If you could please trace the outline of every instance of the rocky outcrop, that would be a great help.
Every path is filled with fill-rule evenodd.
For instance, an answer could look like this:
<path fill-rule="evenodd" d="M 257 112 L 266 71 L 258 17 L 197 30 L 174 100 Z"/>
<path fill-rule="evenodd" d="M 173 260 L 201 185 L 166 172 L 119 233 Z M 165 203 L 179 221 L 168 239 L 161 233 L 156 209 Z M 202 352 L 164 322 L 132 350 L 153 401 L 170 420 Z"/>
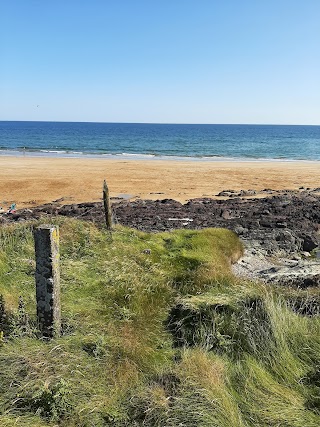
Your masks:
<path fill-rule="evenodd" d="M 235 231 L 244 241 L 248 242 L 258 250 L 266 255 L 275 255 L 284 256 L 288 254 L 294 254 L 304 251 L 310 252 L 318 247 L 320 242 L 320 196 L 304 191 L 300 193 L 287 192 L 269 197 L 252 199 L 234 198 L 226 200 L 202 199 L 193 199 L 184 205 L 172 200 L 146 201 L 141 200 L 123 203 L 115 207 L 115 213 L 120 223 L 147 231 L 162 231 L 177 228 L 186 228 L 223 227 Z"/>
<path fill-rule="evenodd" d="M 237 276 L 254 280 L 259 280 L 267 283 L 271 283 L 283 286 L 288 286 L 303 289 L 320 286 L 320 260 L 315 259 L 311 260 L 300 259 L 295 260 L 284 258 L 267 258 L 261 253 L 252 248 L 246 250 L 245 255 L 239 262 L 232 267 L 234 272 Z"/>
<path fill-rule="evenodd" d="M 309 252 L 319 247 L 320 239 L 320 194 L 315 190 L 285 191 L 270 195 L 271 190 L 267 189 L 260 193 L 269 194 L 269 197 L 257 198 L 232 197 L 225 200 L 209 199 L 191 199 L 186 205 L 170 199 L 151 201 L 152 200 L 116 201 L 113 205 L 114 218 L 119 223 L 145 231 L 153 232 L 170 230 L 179 228 L 198 229 L 208 227 L 221 227 L 230 229 L 236 232 L 244 242 L 249 242 L 252 247 L 268 256 L 272 255 L 285 256 L 289 254 L 293 255 L 302 251 Z M 50 215 L 59 215 L 76 217 L 104 224 L 102 202 L 65 205 L 61 206 L 56 203 L 46 205 L 32 209 L 21 210 L 10 214 L 0 214 L 0 222 L 19 221 Z"/>

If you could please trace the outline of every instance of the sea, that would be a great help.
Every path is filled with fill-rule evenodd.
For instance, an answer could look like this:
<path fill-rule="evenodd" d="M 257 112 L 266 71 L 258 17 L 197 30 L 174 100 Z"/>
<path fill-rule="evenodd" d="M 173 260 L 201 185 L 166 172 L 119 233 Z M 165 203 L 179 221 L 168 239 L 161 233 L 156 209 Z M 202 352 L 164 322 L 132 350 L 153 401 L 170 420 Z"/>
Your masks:
<path fill-rule="evenodd" d="M 290 161 L 297 160 L 320 161 L 320 126 L 284 125 L 174 124 L 114 123 L 70 122 L 1 121 L 0 122 L 0 156 L 30 156 L 119 158 L 193 160 L 202 161 L 225 160 L 257 160 Z"/>

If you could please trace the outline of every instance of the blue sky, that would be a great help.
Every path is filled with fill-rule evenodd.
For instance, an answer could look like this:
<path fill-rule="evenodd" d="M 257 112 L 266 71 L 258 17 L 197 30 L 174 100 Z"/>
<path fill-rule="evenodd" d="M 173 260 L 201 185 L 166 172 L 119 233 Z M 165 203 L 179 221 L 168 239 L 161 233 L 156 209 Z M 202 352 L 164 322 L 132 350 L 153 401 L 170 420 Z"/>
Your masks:
<path fill-rule="evenodd" d="M 0 120 L 100 121 L 107 122 L 215 123 L 320 124 L 320 0 L 314 0 L 119 0 L 0 0 Z"/>

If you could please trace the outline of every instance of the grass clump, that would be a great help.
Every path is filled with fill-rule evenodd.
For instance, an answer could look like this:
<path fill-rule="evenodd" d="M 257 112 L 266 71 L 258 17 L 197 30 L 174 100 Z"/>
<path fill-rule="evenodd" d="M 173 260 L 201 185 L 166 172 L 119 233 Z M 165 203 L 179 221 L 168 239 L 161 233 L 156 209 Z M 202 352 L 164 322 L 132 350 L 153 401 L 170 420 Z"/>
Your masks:
<path fill-rule="evenodd" d="M 173 335 L 175 347 L 192 347 L 199 346 L 209 351 L 213 350 L 219 353 L 225 352 L 234 357 L 241 357 L 243 352 L 264 358 L 266 354 L 265 350 L 273 348 L 275 344 L 275 339 L 269 314 L 262 297 L 246 293 L 239 300 L 239 295 L 236 297 L 206 294 L 196 297 L 181 300 L 176 306 L 171 309 L 168 319 L 168 327 Z"/>
<path fill-rule="evenodd" d="M 52 219 L 60 227 L 61 245 L 61 286 L 63 322 L 62 337 L 46 342 L 38 338 L 35 319 L 34 250 L 31 224 L 19 224 L 1 228 L 0 237 L 0 426 L 49 426 L 76 427 L 176 426 L 257 427 L 315 427 L 320 425 L 319 389 L 320 321 L 316 311 L 306 313 L 294 309 L 292 302 L 301 296 L 288 291 L 268 289 L 258 284 L 239 281 L 231 273 L 231 265 L 242 253 L 242 245 L 232 231 L 217 229 L 208 229 L 200 231 L 180 230 L 170 233 L 149 234 L 117 226 L 112 239 L 93 224 L 71 219 Z M 316 301 L 320 294 L 313 290 L 312 301 Z"/>

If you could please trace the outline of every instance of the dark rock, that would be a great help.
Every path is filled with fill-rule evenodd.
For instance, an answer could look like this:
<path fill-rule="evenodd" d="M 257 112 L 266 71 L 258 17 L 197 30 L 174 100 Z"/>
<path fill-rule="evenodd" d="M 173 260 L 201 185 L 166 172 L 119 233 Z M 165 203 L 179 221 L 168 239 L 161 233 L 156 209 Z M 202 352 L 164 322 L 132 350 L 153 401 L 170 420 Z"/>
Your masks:
<path fill-rule="evenodd" d="M 319 287 L 320 283 L 320 275 L 296 275 L 298 276 L 283 278 L 282 281 L 282 285 L 298 287 L 297 288 L 305 289 L 311 287 Z"/>
<path fill-rule="evenodd" d="M 262 220 L 261 222 L 260 220 L 260 226 L 267 228 L 272 228 L 272 224 L 270 222 Z"/>
<path fill-rule="evenodd" d="M 279 228 L 287 228 L 287 223 L 285 222 L 276 222 L 276 227 Z"/>
<path fill-rule="evenodd" d="M 224 190 L 217 194 L 217 196 L 224 197 L 232 197 L 235 193 L 235 191 L 233 190 Z"/>
<path fill-rule="evenodd" d="M 240 196 L 242 197 L 249 196 L 253 196 L 257 194 L 258 193 L 254 190 L 241 190 L 239 193 Z"/>
<path fill-rule="evenodd" d="M 303 238 L 303 242 L 302 247 L 303 251 L 310 252 L 316 248 L 318 247 L 318 243 L 317 239 L 313 236 L 308 235 Z"/>

